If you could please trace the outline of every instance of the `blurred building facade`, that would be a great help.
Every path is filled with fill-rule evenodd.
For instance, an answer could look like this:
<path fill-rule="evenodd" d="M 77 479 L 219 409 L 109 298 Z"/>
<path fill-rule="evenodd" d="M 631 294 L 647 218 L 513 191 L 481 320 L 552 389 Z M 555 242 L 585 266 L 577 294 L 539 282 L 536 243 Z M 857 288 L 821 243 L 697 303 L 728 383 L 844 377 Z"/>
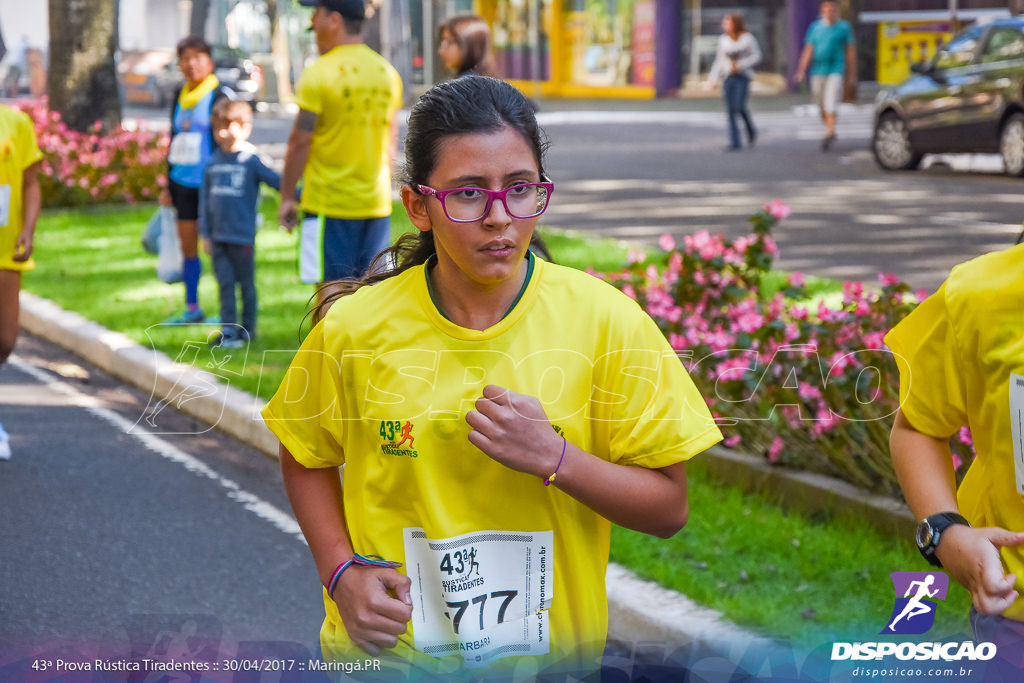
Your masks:
<path fill-rule="evenodd" d="M 424 0 L 410 2 L 412 23 L 413 86 L 426 86 L 443 77 L 436 60 L 436 25 L 446 16 L 457 11 L 474 11 L 491 24 L 500 74 L 532 95 L 647 98 L 684 93 L 706 76 L 713 59 L 723 17 L 730 12 L 742 15 L 750 32 L 758 39 L 764 54 L 754 87 L 781 89 L 791 85 L 807 28 L 819 15 L 819 0 Z M 925 39 L 918 35 L 912 57 L 919 60 L 923 42 L 933 54 L 937 42 L 958 26 L 983 17 L 1005 15 L 1019 0 L 838 0 L 843 17 L 853 24 L 858 40 L 858 73 L 861 80 L 891 79 L 910 68 L 902 41 L 894 52 L 892 40 L 902 30 L 939 29 Z M 933 23 L 944 19 L 944 26 L 902 26 L 901 22 Z M 899 55 L 899 64 L 892 64 L 894 55 Z"/>
<path fill-rule="evenodd" d="M 437 57 L 437 25 L 452 13 L 473 12 L 485 17 L 492 29 L 499 75 L 510 80 L 532 96 L 649 98 L 685 94 L 706 75 L 713 59 L 722 19 L 728 13 L 740 13 L 765 52 L 753 87 L 778 90 L 791 85 L 806 29 L 817 17 L 821 0 L 367 0 L 370 18 L 363 35 L 398 68 L 411 96 L 446 77 Z M 854 25 L 859 47 L 858 74 L 861 81 L 898 82 L 908 74 L 911 63 L 930 58 L 941 42 L 961 25 L 988 17 L 1010 14 L 1022 0 L 838 0 L 843 16 Z M 268 77 L 276 71 L 293 82 L 316 53 L 308 31 L 310 10 L 291 0 L 276 1 L 288 57 L 284 71 L 271 68 L 270 26 L 266 0 L 211 0 L 205 36 L 212 43 L 241 48 L 263 64 Z M 169 50 L 188 32 L 193 0 L 120 0 L 120 44 L 124 51 Z M 24 36 L 45 54 L 48 43 L 47 1 L 0 0 L 0 27 L 8 45 Z"/>

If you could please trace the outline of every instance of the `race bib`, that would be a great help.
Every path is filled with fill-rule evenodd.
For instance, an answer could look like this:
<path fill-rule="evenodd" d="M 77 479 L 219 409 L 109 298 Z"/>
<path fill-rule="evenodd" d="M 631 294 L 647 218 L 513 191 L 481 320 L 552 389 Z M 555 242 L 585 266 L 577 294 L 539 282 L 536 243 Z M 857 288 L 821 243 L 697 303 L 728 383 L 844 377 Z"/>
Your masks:
<path fill-rule="evenodd" d="M 11 196 L 12 190 L 11 185 L 7 184 L 8 185 L 0 185 L 0 227 L 6 227 L 9 223 L 10 214 Z"/>
<path fill-rule="evenodd" d="M 1011 373 L 1009 385 L 1009 399 L 1010 407 L 1011 435 L 1013 446 L 1017 490 L 1019 494 L 1024 495 L 1024 376 Z"/>
<path fill-rule="evenodd" d="M 437 657 L 461 654 L 467 668 L 480 668 L 504 657 L 544 655 L 550 651 L 548 612 L 552 598 L 553 532 L 480 531 L 444 539 L 428 539 L 422 528 L 405 528 L 403 533 L 407 572 L 412 583 L 414 648 L 422 653 Z"/>
<path fill-rule="evenodd" d="M 194 132 L 181 132 L 174 136 L 171 142 L 168 158 L 169 162 L 174 165 L 195 165 L 199 163 L 201 159 L 202 133 Z"/>

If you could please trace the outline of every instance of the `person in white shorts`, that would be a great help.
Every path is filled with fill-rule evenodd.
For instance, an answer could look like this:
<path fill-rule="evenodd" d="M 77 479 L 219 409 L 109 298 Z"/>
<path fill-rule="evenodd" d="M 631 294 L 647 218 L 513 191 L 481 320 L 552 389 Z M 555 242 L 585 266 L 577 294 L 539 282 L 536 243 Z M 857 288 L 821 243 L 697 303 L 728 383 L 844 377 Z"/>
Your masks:
<path fill-rule="evenodd" d="M 811 24 L 806 35 L 804 48 L 800 59 L 796 76 L 801 84 L 805 79 L 808 67 L 811 63 L 811 83 L 813 96 L 820 109 L 825 128 L 825 135 L 822 142 L 823 152 L 831 148 L 835 138 L 836 110 L 842 95 L 844 80 L 856 81 L 856 46 L 852 28 L 848 22 L 840 19 L 838 5 L 832 0 L 826 0 L 821 3 L 821 18 Z"/>

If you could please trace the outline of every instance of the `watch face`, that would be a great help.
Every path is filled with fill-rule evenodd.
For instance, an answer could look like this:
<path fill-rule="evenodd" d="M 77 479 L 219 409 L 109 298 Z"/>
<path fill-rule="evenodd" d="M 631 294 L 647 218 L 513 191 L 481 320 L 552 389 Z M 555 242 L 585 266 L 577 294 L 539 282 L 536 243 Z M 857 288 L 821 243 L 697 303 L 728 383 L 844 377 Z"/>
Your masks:
<path fill-rule="evenodd" d="M 918 526 L 916 534 L 916 541 L 919 548 L 923 549 L 930 546 L 933 538 L 933 530 L 929 522 L 926 520 L 921 522 Z"/>

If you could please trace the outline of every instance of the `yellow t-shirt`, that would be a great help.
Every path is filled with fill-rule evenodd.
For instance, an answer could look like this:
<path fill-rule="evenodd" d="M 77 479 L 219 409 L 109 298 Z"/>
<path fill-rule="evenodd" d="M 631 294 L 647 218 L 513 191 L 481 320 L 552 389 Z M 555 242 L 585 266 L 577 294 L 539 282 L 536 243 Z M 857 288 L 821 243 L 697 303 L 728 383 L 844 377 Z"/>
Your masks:
<path fill-rule="evenodd" d="M 391 179 L 388 155 L 392 120 L 402 103 L 402 84 L 398 73 L 385 59 L 365 45 L 340 45 L 320 57 L 304 71 L 296 87 L 296 101 L 299 107 L 318 115 L 308 159 L 303 174 L 304 182 L 301 207 L 304 211 L 339 218 L 377 218 L 391 215 Z"/>
<path fill-rule="evenodd" d="M 900 393 L 903 413 L 917 430 L 934 438 L 947 439 L 965 425 L 970 427 L 977 455 L 957 493 L 960 511 L 975 526 L 998 526 L 1013 531 L 1024 531 L 1024 495 L 1017 488 L 1024 486 L 1024 467 L 1016 467 L 1011 422 L 1010 384 L 1012 375 L 1024 376 L 1024 245 L 991 253 L 955 267 L 945 284 L 885 337 L 886 344 L 896 354 L 900 372 Z M 1017 576 L 1016 589 L 1024 596 L 1024 548 L 1002 548 L 1001 555 L 1007 570 Z M 1024 599 L 1019 599 L 1003 615 L 1024 621 Z"/>
<path fill-rule="evenodd" d="M 0 269 L 24 271 L 33 269 L 35 265 L 33 258 L 17 263 L 13 258 L 17 240 L 24 226 L 23 181 L 24 171 L 43 157 L 37 144 L 31 119 L 23 113 L 5 105 L 0 105 Z"/>
<path fill-rule="evenodd" d="M 426 670 L 452 672 L 465 665 L 491 664 L 499 672 L 561 669 L 591 671 L 602 654 L 607 632 L 606 572 L 611 522 L 555 487 L 502 466 L 469 443 L 465 416 L 488 383 L 539 398 L 551 422 L 570 442 L 603 459 L 625 465 L 660 468 L 689 459 L 722 439 L 705 403 L 661 332 L 638 305 L 593 276 L 538 260 L 521 298 L 504 319 L 484 332 L 462 328 L 442 317 L 431 298 L 423 265 L 339 300 L 304 342 L 278 391 L 263 412 L 268 425 L 299 462 L 311 469 L 344 465 L 344 509 L 354 550 L 405 563 L 401 570 L 413 579 L 414 621 L 393 654 Z M 326 618 L 321 634 L 325 657 L 346 660 L 354 653 L 335 605 L 324 593 Z M 455 655 L 435 658 L 416 651 Z"/>

